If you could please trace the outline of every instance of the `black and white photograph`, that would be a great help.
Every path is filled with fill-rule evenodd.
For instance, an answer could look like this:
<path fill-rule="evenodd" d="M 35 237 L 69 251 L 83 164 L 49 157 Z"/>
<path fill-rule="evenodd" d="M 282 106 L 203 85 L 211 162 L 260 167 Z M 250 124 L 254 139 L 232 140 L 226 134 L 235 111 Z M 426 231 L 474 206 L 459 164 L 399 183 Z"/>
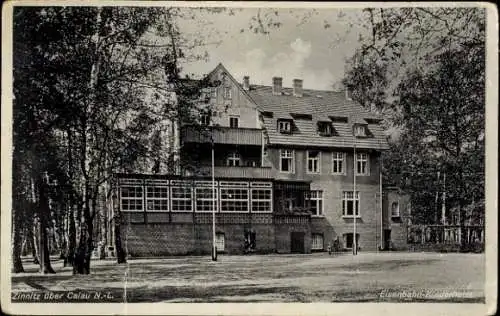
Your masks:
<path fill-rule="evenodd" d="M 1 211 L 2 311 L 15 315 L 58 314 L 324 315 L 354 313 L 365 314 L 398 312 L 413 314 L 487 315 L 495 313 L 497 280 L 498 21 L 496 6 L 485 3 L 442 3 L 197 2 L 34 2 L 12 1 L 2 7 L 2 207 Z"/>

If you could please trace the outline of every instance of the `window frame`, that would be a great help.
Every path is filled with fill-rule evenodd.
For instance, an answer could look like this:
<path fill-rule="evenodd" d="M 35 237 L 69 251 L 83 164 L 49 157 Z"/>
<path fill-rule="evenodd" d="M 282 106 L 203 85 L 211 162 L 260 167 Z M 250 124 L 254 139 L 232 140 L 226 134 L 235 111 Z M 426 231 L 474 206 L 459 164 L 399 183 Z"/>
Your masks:
<path fill-rule="evenodd" d="M 130 212 L 144 212 L 145 207 L 144 206 L 144 187 L 141 185 L 126 184 L 128 185 L 121 185 L 120 188 L 120 211 L 125 213 Z M 137 193 L 137 189 L 139 188 L 141 193 L 140 197 L 136 196 L 132 197 L 128 196 L 127 197 L 123 197 L 123 189 L 125 188 L 134 188 L 134 193 Z M 135 206 L 139 205 L 135 202 L 139 201 L 140 199 L 140 206 L 142 207 L 138 208 L 130 209 L 131 208 L 125 209 L 123 207 L 123 202 L 126 201 L 135 201 L 133 206 Z"/>
<path fill-rule="evenodd" d="M 321 151 L 319 150 L 307 150 L 306 159 L 306 173 L 309 174 L 321 174 Z M 315 171 L 311 171 L 309 167 L 309 164 L 311 160 L 312 162 L 312 166 L 314 166 L 314 162 L 316 161 L 317 162 L 316 167 L 317 170 Z M 310 152 L 314 152 L 313 151 L 318 153 L 319 154 L 315 157 L 311 158 L 310 156 Z"/>
<path fill-rule="evenodd" d="M 171 212 L 180 213 L 193 212 L 194 208 L 193 197 L 193 188 L 190 186 L 175 185 L 170 187 L 170 198 L 171 204 L 170 206 Z M 190 203 L 190 210 L 180 210 L 174 209 L 174 201 L 189 201 Z M 188 198 L 174 198 L 174 189 L 189 189 L 190 197 Z M 188 204 L 183 204 L 186 205 Z"/>
<path fill-rule="evenodd" d="M 251 213 L 272 213 L 273 211 L 273 197 L 272 188 L 265 188 L 253 187 L 251 188 L 250 189 L 250 209 Z M 269 209 L 264 211 L 260 210 L 255 211 L 254 208 L 254 202 L 258 203 L 265 202 L 269 202 Z M 269 193 L 269 199 L 264 199 L 260 198 L 254 199 L 254 191 L 268 191 Z"/>
<path fill-rule="evenodd" d="M 234 151 L 231 151 L 226 158 L 226 166 L 229 167 L 240 167 L 241 165 L 241 156 L 238 152 Z M 238 162 L 237 164 L 235 163 Z"/>
<path fill-rule="evenodd" d="M 281 173 L 286 173 L 291 174 L 295 173 L 295 150 L 291 149 L 280 149 L 279 162 L 279 169 Z M 290 161 L 290 170 L 286 171 L 283 170 L 283 159 L 289 159 Z M 284 153 L 286 153 L 289 152 L 290 154 L 290 156 L 284 156 Z"/>
<path fill-rule="evenodd" d="M 208 113 L 201 113 L 200 116 L 200 125 L 205 126 L 209 126 L 211 123 L 211 115 Z"/>
<path fill-rule="evenodd" d="M 194 188 L 194 211 L 198 213 L 212 213 L 213 211 L 214 206 L 215 208 L 215 212 L 218 212 L 217 208 L 218 192 L 218 188 L 215 188 L 215 197 L 210 198 L 202 197 L 198 197 L 198 191 L 204 190 L 208 191 L 212 196 L 214 189 L 208 186 L 200 186 Z M 209 201 L 210 203 L 210 209 L 208 210 L 200 210 L 198 209 L 199 203 L 198 205 L 198 200 L 203 201 Z"/>
<path fill-rule="evenodd" d="M 355 160 L 355 172 L 356 176 L 369 176 L 370 174 L 370 156 L 368 153 L 364 153 L 363 152 L 359 153 L 356 153 Z M 365 171 L 364 173 L 360 173 L 359 170 L 359 163 L 362 163 L 365 162 Z M 359 158 L 361 155 L 365 155 L 366 157 L 361 159 Z"/>
<path fill-rule="evenodd" d="M 232 128 L 239 128 L 239 116 L 229 116 L 229 127 Z M 232 122 L 233 122 L 234 119 L 236 123 L 236 126 L 233 126 Z"/>
<path fill-rule="evenodd" d="M 325 246 L 324 239 L 324 234 L 320 233 L 311 233 L 311 250 L 317 251 L 321 251 L 325 249 L 324 244 Z M 320 236 L 321 238 L 321 247 L 315 247 L 315 236 Z"/>
<path fill-rule="evenodd" d="M 362 124 L 358 124 L 354 125 L 354 135 L 357 137 L 365 137 L 367 135 L 366 128 L 367 130 L 366 125 Z"/>
<path fill-rule="evenodd" d="M 219 202 L 219 211 L 222 213 L 249 213 L 250 211 L 250 191 L 248 187 L 231 187 L 227 186 L 229 187 L 220 187 Z M 246 211 L 244 210 L 232 211 L 228 211 L 223 209 L 223 202 L 246 202 Z M 241 198 L 239 199 L 231 199 L 223 198 L 223 194 L 228 194 L 222 192 L 229 190 L 234 190 L 244 191 L 248 194 L 246 199 Z"/>
<path fill-rule="evenodd" d="M 223 95 L 224 99 L 231 100 L 232 98 L 232 87 L 230 86 L 224 86 L 223 93 Z"/>
<path fill-rule="evenodd" d="M 146 196 L 145 194 L 146 202 L 146 212 L 169 212 L 170 210 L 170 191 L 168 186 L 148 185 L 145 186 L 145 190 Z M 149 189 L 156 189 L 158 188 L 165 189 L 168 196 L 164 197 L 150 197 L 148 196 L 149 192 Z M 153 201 L 153 205 L 155 201 L 166 201 L 166 204 L 167 208 L 165 209 L 149 209 L 149 201 Z"/>
<path fill-rule="evenodd" d="M 318 121 L 317 124 L 317 131 L 318 135 L 326 137 L 333 136 L 333 124 L 329 122 L 323 121 Z"/>
<path fill-rule="evenodd" d="M 335 151 L 337 152 L 332 152 L 332 166 L 331 171 L 333 175 L 346 175 L 346 153 L 344 152 Z M 335 168 L 335 162 L 341 162 L 341 165 L 342 167 L 340 172 L 336 172 L 334 168 Z M 338 158 L 339 153 L 341 155 L 341 159 Z"/>
<path fill-rule="evenodd" d="M 324 217 L 324 207 L 323 190 L 312 190 L 307 193 L 307 199 L 311 206 L 315 203 L 316 213 L 311 215 L 313 217 Z"/>
<path fill-rule="evenodd" d="M 285 120 L 281 119 L 277 121 L 278 127 L 278 132 L 285 134 L 290 134 L 292 129 L 292 122 L 289 120 Z"/>
<path fill-rule="evenodd" d="M 345 218 L 361 218 L 361 212 L 360 193 L 358 190 L 354 195 L 353 191 L 343 191 L 342 194 L 342 217 Z M 353 214 L 351 215 L 347 214 L 348 208 L 348 204 L 349 200 L 353 202 Z M 352 193 L 352 197 L 350 198 L 348 193 Z"/>

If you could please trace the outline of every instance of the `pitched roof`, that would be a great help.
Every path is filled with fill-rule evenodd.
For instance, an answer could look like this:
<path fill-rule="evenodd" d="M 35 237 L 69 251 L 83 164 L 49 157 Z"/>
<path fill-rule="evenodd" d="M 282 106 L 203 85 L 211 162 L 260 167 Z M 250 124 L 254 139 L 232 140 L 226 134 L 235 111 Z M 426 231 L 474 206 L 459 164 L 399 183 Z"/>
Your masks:
<path fill-rule="evenodd" d="M 354 101 L 346 100 L 344 92 L 304 89 L 302 97 L 293 96 L 293 88 L 282 88 L 282 95 L 273 95 L 271 86 L 252 85 L 248 93 L 261 112 L 273 112 L 273 117 L 263 117 L 264 125 L 266 129 L 270 145 L 279 144 L 305 146 L 338 147 L 353 147 L 354 139 L 358 148 L 389 149 L 382 127 L 377 124 L 369 124 L 364 119 L 372 120 L 382 119 L 379 115 L 368 111 Z M 304 114 L 312 116 L 312 120 L 294 119 L 296 130 L 291 134 L 281 134 L 277 129 L 277 120 L 281 118 L 291 118 L 291 114 Z M 331 122 L 338 135 L 330 137 L 321 136 L 316 132 L 317 121 L 330 121 L 330 116 L 348 117 L 348 122 Z M 368 129 L 373 137 L 359 138 L 353 138 L 352 123 L 359 123 L 368 124 Z"/>

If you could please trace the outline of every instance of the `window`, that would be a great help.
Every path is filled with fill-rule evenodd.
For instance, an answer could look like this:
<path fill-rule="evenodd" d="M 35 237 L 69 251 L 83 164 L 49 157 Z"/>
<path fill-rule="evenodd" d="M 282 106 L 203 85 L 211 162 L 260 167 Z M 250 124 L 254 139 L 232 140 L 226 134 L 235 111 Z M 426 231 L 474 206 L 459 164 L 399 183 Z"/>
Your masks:
<path fill-rule="evenodd" d="M 217 87 L 212 87 L 211 92 L 211 96 L 212 98 L 216 98 L 217 96 Z"/>
<path fill-rule="evenodd" d="M 344 169 L 345 161 L 345 153 L 341 152 L 333 152 L 332 155 L 332 173 L 335 174 L 345 174 L 345 167 Z"/>
<path fill-rule="evenodd" d="M 196 212 L 212 212 L 214 208 L 214 196 L 214 192 L 212 188 L 210 187 L 206 187 L 202 188 L 195 188 L 195 208 Z M 217 189 L 215 189 L 215 200 L 217 196 Z"/>
<path fill-rule="evenodd" d="M 124 186 L 120 188 L 121 200 L 121 210 L 125 212 L 130 211 L 143 211 L 143 190 L 142 186 Z"/>
<path fill-rule="evenodd" d="M 278 123 L 278 131 L 281 133 L 290 133 L 291 131 L 291 122 L 286 120 L 279 120 Z"/>
<path fill-rule="evenodd" d="M 211 118 L 209 114 L 207 113 L 202 113 L 200 116 L 200 124 L 206 126 L 210 125 Z"/>
<path fill-rule="evenodd" d="M 358 217 L 360 216 L 359 211 L 359 202 L 360 198 L 359 191 L 356 191 L 356 198 L 354 198 L 354 195 L 352 191 L 344 191 L 343 193 L 342 206 L 342 213 L 344 217 L 354 217 L 354 206 L 355 204 L 356 212 L 356 216 Z"/>
<path fill-rule="evenodd" d="M 352 249 L 354 240 L 353 239 L 353 233 L 344 233 L 343 236 L 345 248 Z M 359 239 L 360 235 L 358 234 L 356 234 L 356 242 L 358 250 L 360 248 L 359 243 Z"/>
<path fill-rule="evenodd" d="M 169 199 L 168 200 L 169 194 L 169 188 L 166 186 L 160 186 L 156 187 L 148 186 L 146 188 L 146 199 L 147 211 L 168 211 Z"/>
<path fill-rule="evenodd" d="M 399 204 L 400 203 L 396 201 L 392 203 L 391 208 L 391 217 L 396 218 L 400 217 Z"/>
<path fill-rule="evenodd" d="M 312 243 L 311 250 L 323 250 L 324 248 L 324 239 L 322 234 L 314 233 L 312 235 Z"/>
<path fill-rule="evenodd" d="M 220 195 L 221 211 L 224 212 L 248 212 L 249 208 L 249 198 L 248 189 L 238 188 L 221 188 L 220 191 L 221 191 Z"/>
<path fill-rule="evenodd" d="M 173 212 L 187 212 L 192 211 L 192 192 L 191 187 L 171 187 L 171 195 L 172 205 L 171 207 Z"/>
<path fill-rule="evenodd" d="M 254 212 L 272 212 L 272 206 L 271 189 L 262 189 L 258 188 L 260 189 L 251 189 L 251 211 Z"/>
<path fill-rule="evenodd" d="M 294 171 L 294 151 L 292 150 L 280 150 L 280 171 L 282 172 L 293 173 Z"/>
<path fill-rule="evenodd" d="M 356 156 L 356 175 L 369 175 L 368 154 L 364 153 L 357 153 Z"/>
<path fill-rule="evenodd" d="M 232 167 L 236 166 L 240 166 L 240 163 L 241 159 L 239 153 L 235 152 L 231 152 L 228 156 L 226 161 L 226 165 L 228 166 L 232 166 Z"/>
<path fill-rule="evenodd" d="M 237 117 L 232 117 L 228 118 L 230 119 L 230 127 L 233 128 L 238 128 L 239 124 L 239 118 Z"/>
<path fill-rule="evenodd" d="M 217 252 L 223 252 L 225 247 L 225 234 L 220 232 L 217 232 L 215 238 L 216 238 L 215 243 L 215 247 L 216 245 Z"/>
<path fill-rule="evenodd" d="M 364 125 L 355 125 L 354 128 L 354 135 L 357 136 L 365 136 L 366 134 L 366 130 Z"/>
<path fill-rule="evenodd" d="M 321 166 L 320 165 L 320 156 L 321 156 L 319 151 L 307 151 L 307 172 L 310 173 L 320 173 Z"/>
<path fill-rule="evenodd" d="M 318 122 L 318 134 L 321 136 L 332 136 L 333 134 L 333 128 L 331 123 L 327 122 Z"/>
<path fill-rule="evenodd" d="M 232 98 L 232 94 L 231 87 L 224 87 L 224 98 L 226 99 L 230 99 Z"/>
<path fill-rule="evenodd" d="M 311 191 L 307 194 L 307 198 L 310 203 L 310 208 L 313 216 L 323 216 L 323 191 L 319 190 L 315 190 L 317 191 Z"/>

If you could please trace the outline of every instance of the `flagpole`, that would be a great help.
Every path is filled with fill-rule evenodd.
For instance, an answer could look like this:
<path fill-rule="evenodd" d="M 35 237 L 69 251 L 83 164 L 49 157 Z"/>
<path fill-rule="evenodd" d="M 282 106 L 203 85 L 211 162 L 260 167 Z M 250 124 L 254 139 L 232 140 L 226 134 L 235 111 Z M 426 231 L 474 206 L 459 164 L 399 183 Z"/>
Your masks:
<path fill-rule="evenodd" d="M 216 198 L 215 182 L 214 161 L 214 145 L 213 136 L 212 138 L 212 143 L 211 141 L 212 149 L 211 147 L 212 165 L 212 199 L 213 197 L 212 204 L 212 256 L 212 261 L 216 261 L 217 259 L 217 251 L 215 242 L 216 242 L 215 221 Z"/>
<path fill-rule="evenodd" d="M 354 155 L 353 160 L 354 164 L 353 173 L 353 202 L 354 208 L 353 215 L 354 213 L 353 228 L 353 255 L 357 255 L 357 245 L 356 230 L 357 214 L 356 196 L 357 198 L 356 191 L 356 137 L 354 137 Z"/>

